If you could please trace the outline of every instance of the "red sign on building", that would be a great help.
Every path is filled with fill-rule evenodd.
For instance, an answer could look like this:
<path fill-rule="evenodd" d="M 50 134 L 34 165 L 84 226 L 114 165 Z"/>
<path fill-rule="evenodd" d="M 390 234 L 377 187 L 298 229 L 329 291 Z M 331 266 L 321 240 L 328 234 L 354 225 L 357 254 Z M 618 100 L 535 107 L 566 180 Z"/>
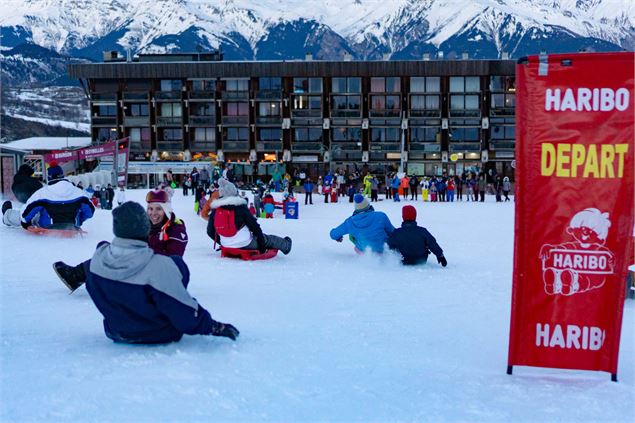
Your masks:
<path fill-rule="evenodd" d="M 516 365 L 607 371 L 616 381 L 627 268 L 633 256 L 631 240 L 634 222 L 635 112 L 634 99 L 635 56 L 632 52 L 533 56 L 516 66 L 517 119 L 515 252 L 508 372 Z"/>

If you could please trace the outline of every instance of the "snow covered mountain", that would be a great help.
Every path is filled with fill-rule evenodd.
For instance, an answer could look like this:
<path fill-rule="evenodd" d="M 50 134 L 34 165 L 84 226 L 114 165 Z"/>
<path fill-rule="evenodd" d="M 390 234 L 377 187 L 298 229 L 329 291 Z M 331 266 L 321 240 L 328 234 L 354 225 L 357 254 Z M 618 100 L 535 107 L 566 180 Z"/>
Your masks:
<path fill-rule="evenodd" d="M 420 58 L 424 52 L 444 51 L 446 57 L 466 51 L 476 58 L 495 58 L 506 52 L 515 57 L 540 51 L 577 51 L 582 48 L 598 50 L 635 49 L 635 2 L 627 0 L 287 0 L 139 0 L 132 2 L 112 0 L 5 0 L 0 7 L 0 26 L 4 46 L 12 47 L 25 43 L 32 43 L 69 56 L 101 59 L 102 50 L 130 50 L 134 53 L 157 51 L 193 51 L 199 48 L 221 48 L 229 60 L 299 58 L 309 51 L 317 58 L 340 58 L 345 50 L 360 59 L 376 59 L 388 55 L 394 59 Z"/>

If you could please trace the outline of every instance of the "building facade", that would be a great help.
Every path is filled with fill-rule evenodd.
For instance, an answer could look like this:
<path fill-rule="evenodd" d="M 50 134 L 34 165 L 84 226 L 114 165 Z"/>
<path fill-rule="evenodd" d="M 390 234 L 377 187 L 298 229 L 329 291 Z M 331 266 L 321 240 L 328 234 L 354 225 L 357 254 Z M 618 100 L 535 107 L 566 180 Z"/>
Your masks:
<path fill-rule="evenodd" d="M 142 55 L 133 61 L 107 61 L 97 64 L 76 64 L 68 66 L 71 77 L 79 79 L 90 99 L 92 140 L 96 143 L 129 136 L 132 160 L 210 160 L 233 164 L 235 173 L 245 179 L 270 174 L 273 165 L 304 169 L 313 175 L 340 168 L 382 174 L 402 168 L 410 174 L 424 175 L 459 174 L 467 170 L 492 170 L 512 177 L 515 141 L 515 60 L 340 61 L 288 61 L 266 62 L 225 62 L 196 54 Z"/>

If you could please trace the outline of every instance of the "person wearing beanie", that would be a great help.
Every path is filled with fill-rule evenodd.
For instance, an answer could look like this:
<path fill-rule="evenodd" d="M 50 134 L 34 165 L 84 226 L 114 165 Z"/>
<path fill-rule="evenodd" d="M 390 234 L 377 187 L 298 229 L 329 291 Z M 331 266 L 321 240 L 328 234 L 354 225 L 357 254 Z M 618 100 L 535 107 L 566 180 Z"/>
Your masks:
<path fill-rule="evenodd" d="M 355 249 L 359 252 L 364 252 L 367 248 L 376 253 L 382 253 L 384 249 L 384 245 L 389 236 L 395 229 L 385 213 L 374 211 L 367 198 L 360 194 L 355 194 L 353 198 L 354 207 L 354 211 L 352 216 L 348 218 L 340 225 L 330 231 L 330 238 L 341 243 L 343 236 L 348 234 L 355 245 Z"/>
<path fill-rule="evenodd" d="M 174 255 L 183 256 L 188 242 L 188 236 L 184 221 L 176 217 L 172 209 L 169 194 L 163 190 L 152 190 L 146 195 L 147 209 L 147 214 L 151 223 L 151 227 L 148 239 L 149 246 L 155 253 L 165 255 Z"/>
<path fill-rule="evenodd" d="M 33 168 L 27 164 L 21 165 L 13 179 L 11 187 L 12 191 L 16 198 L 21 203 L 26 203 L 31 195 L 41 188 L 42 188 L 42 183 L 36 178 L 32 176 L 34 172 Z"/>
<path fill-rule="evenodd" d="M 179 341 L 184 334 L 221 336 L 236 340 L 240 332 L 232 325 L 216 321 L 187 291 L 190 273 L 187 266 L 181 257 L 156 254 L 148 245 L 148 236 L 150 232 L 150 222 L 146 212 L 140 204 L 128 201 L 112 211 L 114 240 L 110 243 L 100 242 L 86 269 L 87 277 L 86 288 L 93 302 L 103 316 L 103 325 L 106 336 L 117 343 L 144 344 L 159 344 Z"/>
<path fill-rule="evenodd" d="M 212 203 L 208 222 L 207 231 L 208 236 L 223 247 L 237 248 L 249 250 L 257 250 L 261 253 L 265 253 L 269 249 L 276 249 L 287 255 L 292 249 L 292 238 L 264 234 L 256 219 L 249 211 L 246 198 L 239 196 L 238 190 L 233 183 L 221 177 L 219 181 L 219 198 Z"/>
<path fill-rule="evenodd" d="M 403 224 L 392 233 L 388 239 L 388 245 L 390 249 L 398 251 L 402 257 L 402 263 L 406 265 L 412 265 L 426 263 L 430 251 L 437 257 L 437 261 L 444 267 L 447 267 L 447 261 L 440 246 L 430 232 L 426 229 L 417 225 L 416 219 L 417 215 L 415 207 L 409 205 L 402 207 Z"/>
<path fill-rule="evenodd" d="M 30 195 L 21 209 L 13 209 L 11 202 L 7 201 L 2 205 L 3 217 L 3 223 L 9 226 L 21 226 L 26 229 L 33 226 L 48 229 L 78 229 L 85 221 L 93 216 L 95 208 L 84 190 L 76 187 L 70 182 L 64 178 L 63 170 L 53 161 L 48 170 L 48 184 L 41 187 Z"/>

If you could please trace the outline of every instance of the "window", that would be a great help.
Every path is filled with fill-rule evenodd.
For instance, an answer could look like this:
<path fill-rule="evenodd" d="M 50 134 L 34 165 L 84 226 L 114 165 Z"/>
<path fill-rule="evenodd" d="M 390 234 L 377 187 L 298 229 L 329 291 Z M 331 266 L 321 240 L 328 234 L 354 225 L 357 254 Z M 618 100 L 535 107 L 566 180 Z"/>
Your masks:
<path fill-rule="evenodd" d="M 137 142 L 137 143 L 144 142 L 149 142 L 150 140 L 150 128 L 132 128 L 131 127 L 129 137 L 130 135 L 130 141 L 134 143 Z"/>
<path fill-rule="evenodd" d="M 182 81 L 180 80 L 161 80 L 160 85 L 160 90 L 163 91 L 180 91 L 182 86 Z"/>
<path fill-rule="evenodd" d="M 480 109 L 479 104 L 479 95 L 451 95 L 450 100 L 450 110 L 474 110 L 478 111 Z"/>
<path fill-rule="evenodd" d="M 411 128 L 410 133 L 410 141 L 414 143 L 419 143 L 440 142 L 441 138 L 441 132 L 440 128 Z"/>
<path fill-rule="evenodd" d="M 97 106 L 98 111 L 97 109 L 98 116 L 116 116 L 117 114 L 116 106 L 110 105 L 99 105 L 101 106 Z"/>
<path fill-rule="evenodd" d="M 227 141 L 248 141 L 248 128 L 228 128 L 223 128 L 223 139 Z"/>
<path fill-rule="evenodd" d="M 372 142 L 400 142 L 401 139 L 400 134 L 400 128 L 372 128 L 371 133 L 371 138 Z"/>
<path fill-rule="evenodd" d="M 97 135 L 97 139 L 101 142 L 104 142 L 110 140 L 114 140 L 118 138 L 117 134 L 117 130 L 114 128 L 99 128 Z"/>
<path fill-rule="evenodd" d="M 197 116 L 211 116 L 215 115 L 215 105 L 212 103 L 189 103 L 192 104 L 192 115 Z"/>
<path fill-rule="evenodd" d="M 349 128 L 343 127 L 341 128 L 333 128 L 332 133 L 333 141 L 361 142 L 361 128 Z"/>
<path fill-rule="evenodd" d="M 247 79 L 227 79 L 229 80 L 224 80 L 225 84 L 225 90 L 228 91 L 249 91 L 249 80 Z"/>
<path fill-rule="evenodd" d="M 451 142 L 480 142 L 480 129 L 475 127 L 460 127 L 458 128 L 451 128 L 449 136 Z"/>
<path fill-rule="evenodd" d="M 294 140 L 300 142 L 322 142 L 323 136 L 323 132 L 321 128 L 294 128 Z"/>
<path fill-rule="evenodd" d="M 259 80 L 259 90 L 278 91 L 282 91 L 282 83 L 281 78 L 277 77 L 260 77 Z"/>
<path fill-rule="evenodd" d="M 322 78 L 298 78 L 293 78 L 293 93 L 322 93 Z"/>
<path fill-rule="evenodd" d="M 300 95 L 294 97 L 293 104 L 293 108 L 303 110 L 307 109 L 316 110 L 321 110 L 321 100 L 322 100 L 321 96 L 312 96 Z"/>
<path fill-rule="evenodd" d="M 162 135 L 161 140 L 166 141 L 181 141 L 182 139 L 182 133 L 181 129 L 169 129 L 165 128 L 167 129 L 161 129 Z"/>
<path fill-rule="evenodd" d="M 227 102 L 223 103 L 224 113 L 225 116 L 248 116 L 249 112 L 248 103 L 246 102 Z"/>
<path fill-rule="evenodd" d="M 337 93 L 361 93 L 361 78 L 357 77 L 350 77 L 348 78 L 332 78 L 332 92 Z"/>
<path fill-rule="evenodd" d="M 258 116 L 262 116 L 264 117 L 269 116 L 273 116 L 277 117 L 281 116 L 281 108 L 279 103 L 273 102 L 262 102 L 258 104 Z"/>
<path fill-rule="evenodd" d="M 342 110 L 360 110 L 360 96 L 333 96 L 333 109 Z"/>
<path fill-rule="evenodd" d="M 491 126 L 491 140 L 515 140 L 515 126 Z"/>
<path fill-rule="evenodd" d="M 216 89 L 216 80 L 193 80 L 192 83 L 192 90 L 195 91 L 215 91 Z"/>
<path fill-rule="evenodd" d="M 480 91 L 480 82 L 479 77 L 450 77 L 450 92 L 476 92 Z"/>
<path fill-rule="evenodd" d="M 400 96 L 379 96 L 375 95 L 371 97 L 371 110 L 400 110 Z"/>
<path fill-rule="evenodd" d="M 396 77 L 372 77 L 371 80 L 371 92 L 400 92 L 400 78 Z"/>
<path fill-rule="evenodd" d="M 194 141 L 205 142 L 214 142 L 216 138 L 216 132 L 215 128 L 196 128 L 194 134 Z"/>
<path fill-rule="evenodd" d="M 490 76 L 490 91 L 506 91 L 515 92 L 515 78 L 511 76 Z"/>
<path fill-rule="evenodd" d="M 491 108 L 511 108 L 515 107 L 515 94 L 491 94 Z"/>
<path fill-rule="evenodd" d="M 126 106 L 125 113 L 126 116 L 135 117 L 144 117 L 149 116 L 149 105 L 145 103 L 137 104 L 133 103 Z"/>
<path fill-rule="evenodd" d="M 167 117 L 178 117 L 182 116 L 181 104 L 179 103 L 161 103 L 161 112 L 160 116 Z"/>
<path fill-rule="evenodd" d="M 281 129 L 269 128 L 261 128 L 263 129 L 259 129 L 259 138 L 257 138 L 261 141 L 282 141 L 282 131 Z"/>
<path fill-rule="evenodd" d="M 440 92 L 440 77 L 412 77 L 410 81 L 410 92 L 415 93 L 420 93 L 427 92 L 436 93 Z"/>

